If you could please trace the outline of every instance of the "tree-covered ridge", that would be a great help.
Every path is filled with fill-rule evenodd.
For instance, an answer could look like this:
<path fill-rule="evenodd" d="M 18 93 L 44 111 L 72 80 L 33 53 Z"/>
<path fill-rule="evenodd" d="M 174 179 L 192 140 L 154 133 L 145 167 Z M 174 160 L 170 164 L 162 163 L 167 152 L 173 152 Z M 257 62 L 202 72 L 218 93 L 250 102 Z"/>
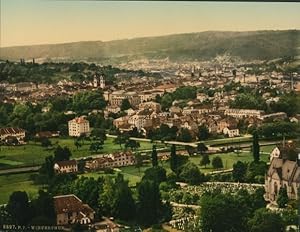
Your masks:
<path fill-rule="evenodd" d="M 71 60 L 85 59 L 90 61 L 95 60 L 109 60 L 113 59 L 122 60 L 130 60 L 140 58 L 164 58 L 168 57 L 173 60 L 194 59 L 203 59 L 212 58 L 219 54 L 228 53 L 246 60 L 255 59 L 272 59 L 288 55 L 296 55 L 300 42 L 300 31 L 296 30 L 287 30 L 283 31 L 265 31 L 235 32 L 209 31 L 205 32 L 180 34 L 155 37 L 148 37 L 125 40 L 107 41 L 109 42 L 96 41 L 80 42 L 60 44 L 45 45 L 25 46 L 1 48 L 1 59 L 18 59 L 22 57 L 26 59 L 31 59 L 32 57 L 41 58 L 63 58 Z"/>
<path fill-rule="evenodd" d="M 31 62 L 21 63 L 16 63 L 6 61 L 8 62 L 0 62 L 0 82 L 18 83 L 19 82 L 33 82 L 38 84 L 41 83 L 55 83 L 60 80 L 64 79 L 72 81 L 77 82 L 87 81 L 88 82 L 93 80 L 95 73 L 103 74 L 105 76 L 105 80 L 107 84 L 112 84 L 115 79 L 115 74 L 122 73 L 131 73 L 135 75 L 149 75 L 141 70 L 135 71 L 117 68 L 110 65 L 104 66 L 100 66 L 93 63 L 89 64 L 89 63 L 80 62 L 72 63 L 62 63 L 47 62 L 40 64 Z"/>

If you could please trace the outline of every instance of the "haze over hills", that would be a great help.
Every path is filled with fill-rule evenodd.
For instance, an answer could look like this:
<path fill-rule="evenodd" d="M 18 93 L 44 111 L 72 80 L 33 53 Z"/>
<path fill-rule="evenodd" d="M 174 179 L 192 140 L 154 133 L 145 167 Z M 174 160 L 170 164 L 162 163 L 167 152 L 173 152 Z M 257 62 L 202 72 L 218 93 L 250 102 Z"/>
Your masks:
<path fill-rule="evenodd" d="M 144 58 L 152 59 L 169 57 L 170 60 L 183 60 L 208 59 L 213 58 L 217 55 L 226 53 L 244 60 L 257 60 L 272 59 L 285 56 L 291 56 L 299 54 L 300 40 L 300 30 L 286 30 L 282 31 L 261 31 L 239 32 L 232 32 L 212 31 L 195 33 L 177 34 L 164 36 L 117 40 L 105 42 L 99 41 L 76 42 L 59 44 L 40 45 L 9 47 L 1 48 L 0 53 L 1 59 L 17 60 L 21 58 L 29 59 L 34 58 L 49 58 L 53 59 L 62 58 L 66 60 L 109 61 L 127 61 L 135 59 Z"/>

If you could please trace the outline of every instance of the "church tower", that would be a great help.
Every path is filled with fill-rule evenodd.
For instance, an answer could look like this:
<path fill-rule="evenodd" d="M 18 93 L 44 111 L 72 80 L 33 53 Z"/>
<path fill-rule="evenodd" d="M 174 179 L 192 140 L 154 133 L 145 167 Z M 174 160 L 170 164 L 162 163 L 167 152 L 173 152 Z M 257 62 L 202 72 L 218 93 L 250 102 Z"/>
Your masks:
<path fill-rule="evenodd" d="M 100 88 L 104 89 L 105 87 L 105 80 L 103 75 L 101 75 L 100 78 Z"/>
<path fill-rule="evenodd" d="M 98 78 L 96 73 L 94 76 L 93 83 L 93 87 L 97 88 L 98 86 Z"/>

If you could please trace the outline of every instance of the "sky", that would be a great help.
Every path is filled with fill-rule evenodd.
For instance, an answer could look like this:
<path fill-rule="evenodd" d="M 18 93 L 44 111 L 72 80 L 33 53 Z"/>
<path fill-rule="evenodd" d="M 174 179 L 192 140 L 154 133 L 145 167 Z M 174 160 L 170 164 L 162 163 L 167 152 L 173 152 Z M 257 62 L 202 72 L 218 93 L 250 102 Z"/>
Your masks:
<path fill-rule="evenodd" d="M 127 39 L 136 37 L 153 36 L 180 33 L 197 32 L 215 30 L 232 31 L 300 29 L 300 3 L 294 2 L 287 3 L 249 2 L 186 2 L 130 1 L 110 1 L 60 0 L 0 0 L 1 6 L 1 15 L 0 28 L 1 34 L 0 47 L 24 45 L 47 44 L 82 41 Z"/>

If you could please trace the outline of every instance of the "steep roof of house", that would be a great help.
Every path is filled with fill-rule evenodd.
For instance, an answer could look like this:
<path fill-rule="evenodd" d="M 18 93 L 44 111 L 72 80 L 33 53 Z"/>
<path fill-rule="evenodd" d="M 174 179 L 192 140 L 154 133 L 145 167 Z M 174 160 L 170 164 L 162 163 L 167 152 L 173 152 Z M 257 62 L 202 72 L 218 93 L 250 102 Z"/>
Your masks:
<path fill-rule="evenodd" d="M 52 199 L 54 199 L 54 206 L 56 214 L 59 214 L 73 212 L 82 212 L 86 214 L 89 213 L 94 213 L 94 211 L 91 207 L 86 204 L 83 204 L 83 203 L 76 195 L 72 194 L 68 195 L 64 195 L 56 196 Z"/>
<path fill-rule="evenodd" d="M 59 161 L 55 163 L 60 167 L 63 167 L 77 165 L 77 161 L 75 160 L 67 160 L 65 161 Z"/>
<path fill-rule="evenodd" d="M 18 128 L 9 127 L 7 128 L 0 128 L 0 135 L 7 135 L 20 133 L 24 133 L 25 131 L 24 129 Z"/>

